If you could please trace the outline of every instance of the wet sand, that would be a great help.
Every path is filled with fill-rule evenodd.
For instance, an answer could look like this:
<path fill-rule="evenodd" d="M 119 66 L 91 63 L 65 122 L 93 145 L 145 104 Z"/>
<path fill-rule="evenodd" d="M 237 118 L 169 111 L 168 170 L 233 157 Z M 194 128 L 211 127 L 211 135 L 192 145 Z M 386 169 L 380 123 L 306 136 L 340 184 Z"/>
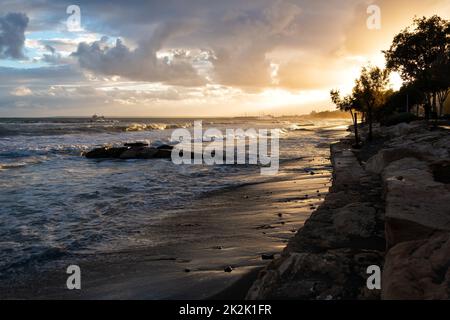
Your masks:
<path fill-rule="evenodd" d="M 0 298 L 77 299 L 170 299 L 243 298 L 260 268 L 266 265 L 270 260 L 261 259 L 263 254 L 279 254 L 316 207 L 322 202 L 330 183 L 329 159 L 318 158 L 309 160 L 299 159 L 284 164 L 286 174 L 264 182 L 208 194 L 192 202 L 190 207 L 172 211 L 156 225 L 146 227 L 141 236 L 151 234 L 153 238 L 166 238 L 170 234 L 170 242 L 149 247 L 137 248 L 91 256 L 71 256 L 63 259 L 58 267 L 39 268 L 39 272 L 18 274 L 12 282 L 4 281 L 0 282 Z M 81 269 L 82 290 L 66 290 L 66 266 L 70 264 L 78 264 Z M 312 174 L 303 169 L 308 163 L 316 168 Z M 232 267 L 232 272 L 223 271 L 228 266 Z"/>

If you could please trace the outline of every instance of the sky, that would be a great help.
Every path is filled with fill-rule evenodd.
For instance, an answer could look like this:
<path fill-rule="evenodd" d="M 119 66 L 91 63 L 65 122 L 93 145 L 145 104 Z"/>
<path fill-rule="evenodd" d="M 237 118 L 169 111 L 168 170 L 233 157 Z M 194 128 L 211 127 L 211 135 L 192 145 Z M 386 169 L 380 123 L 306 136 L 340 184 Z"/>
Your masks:
<path fill-rule="evenodd" d="M 94 114 L 113 116 L 193 117 L 197 116 L 290 115 L 333 109 L 329 96 L 330 89 L 338 89 L 345 93 L 350 91 L 362 66 L 369 64 L 384 66 L 383 50 L 388 49 L 394 35 L 412 23 L 413 16 L 429 16 L 437 14 L 448 20 L 450 13 L 450 0 L 329 0 L 230 0 L 98 1 L 2 0 L 0 8 L 0 117 L 90 116 Z M 402 84 L 398 75 L 392 74 L 392 86 L 395 90 Z"/>

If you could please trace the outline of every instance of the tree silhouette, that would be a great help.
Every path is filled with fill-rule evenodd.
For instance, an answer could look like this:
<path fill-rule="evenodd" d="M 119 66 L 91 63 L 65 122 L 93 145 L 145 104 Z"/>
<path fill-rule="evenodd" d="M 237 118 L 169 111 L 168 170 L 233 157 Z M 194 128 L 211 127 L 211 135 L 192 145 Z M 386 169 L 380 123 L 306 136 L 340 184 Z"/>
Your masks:
<path fill-rule="evenodd" d="M 405 29 L 395 36 L 392 44 L 389 50 L 383 51 L 387 62 L 387 68 L 391 70 L 398 71 L 405 82 L 410 83 L 415 82 L 425 94 L 426 101 L 426 105 L 431 106 L 434 112 L 437 112 L 437 102 L 439 105 L 439 114 L 442 114 L 444 103 L 449 94 L 450 80 L 449 76 L 450 72 L 450 22 L 435 15 L 429 18 L 423 17 L 414 19 L 413 25 Z"/>
<path fill-rule="evenodd" d="M 352 119 L 354 127 L 355 139 L 355 145 L 357 146 L 359 145 L 358 126 L 358 121 L 357 112 L 360 111 L 357 104 L 355 99 L 350 95 L 341 98 L 339 90 L 331 90 L 330 93 L 331 99 L 338 109 L 346 112 L 350 112 Z"/>
<path fill-rule="evenodd" d="M 389 83 L 389 71 L 381 69 L 378 67 L 367 66 L 362 68 L 360 77 L 356 81 L 353 90 L 353 98 L 366 112 L 369 126 L 368 141 L 372 140 L 373 136 L 373 114 L 375 109 L 379 109 L 385 104 L 387 97 L 387 87 Z"/>

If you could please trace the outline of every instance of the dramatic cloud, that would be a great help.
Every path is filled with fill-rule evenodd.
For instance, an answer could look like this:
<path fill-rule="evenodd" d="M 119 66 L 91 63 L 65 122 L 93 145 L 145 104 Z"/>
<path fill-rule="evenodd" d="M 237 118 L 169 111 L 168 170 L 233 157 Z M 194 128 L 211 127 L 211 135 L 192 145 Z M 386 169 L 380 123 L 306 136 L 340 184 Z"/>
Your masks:
<path fill-rule="evenodd" d="M 25 58 L 23 51 L 25 39 L 25 31 L 27 27 L 29 20 L 25 14 L 21 13 L 9 13 L 4 16 L 0 18 L 0 58 L 23 59 Z"/>
<path fill-rule="evenodd" d="M 322 1 L 300 0 L 130 0 L 125 3 L 121 0 L 57 0 L 2 0 L 2 12 L 24 12 L 0 16 L 0 110 L 6 115 L 16 107 L 22 112 L 44 109 L 47 115 L 65 113 L 73 115 L 95 113 L 122 115 L 163 115 L 166 111 L 172 115 L 200 114 L 219 115 L 270 112 L 302 113 L 332 107 L 328 93 L 331 88 L 350 90 L 361 66 L 370 62 L 382 66 L 384 62 L 381 50 L 387 48 L 394 35 L 411 23 L 414 16 L 427 16 L 437 14 L 448 20 L 450 12 L 449 0 L 334 0 Z M 67 5 L 78 4 L 81 9 L 81 31 L 72 32 L 66 28 Z M 367 29 L 368 6 L 374 4 L 380 7 L 381 13 L 381 30 Z"/>
<path fill-rule="evenodd" d="M 204 84 L 205 82 L 193 67 L 188 55 L 175 54 L 170 57 L 158 58 L 157 53 L 162 47 L 165 41 L 171 36 L 183 30 L 183 26 L 175 25 L 164 25 L 153 33 L 151 39 L 141 43 L 134 49 L 130 49 L 118 38 L 113 46 L 108 45 L 108 39 L 104 36 L 100 41 L 96 41 L 90 44 L 84 43 L 80 43 L 76 51 L 72 55 L 78 58 L 81 67 L 95 73 L 111 76 L 120 76 L 132 80 L 136 80 L 154 82 L 162 82 L 170 84 L 193 86 Z"/>
<path fill-rule="evenodd" d="M 213 62 L 217 82 L 227 85 L 243 87 L 266 87 L 272 84 L 270 61 L 267 57 L 269 53 L 287 38 L 292 38 L 298 31 L 298 20 L 302 11 L 299 6 L 285 1 L 277 1 L 258 12 L 254 11 L 242 12 L 229 12 L 218 24 L 222 31 L 220 43 L 214 40 L 211 44 L 212 49 L 216 54 L 216 58 Z"/>

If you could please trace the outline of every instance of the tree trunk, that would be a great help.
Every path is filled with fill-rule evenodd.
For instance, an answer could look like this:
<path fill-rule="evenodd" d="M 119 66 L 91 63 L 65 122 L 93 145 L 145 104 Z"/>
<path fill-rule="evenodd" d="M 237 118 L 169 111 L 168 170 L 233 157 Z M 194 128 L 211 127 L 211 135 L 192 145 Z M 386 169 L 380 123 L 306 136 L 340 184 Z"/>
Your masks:
<path fill-rule="evenodd" d="M 433 107 L 432 111 L 435 113 L 437 113 L 437 100 L 436 93 L 434 90 L 432 97 L 432 107 Z"/>
<path fill-rule="evenodd" d="M 444 110 L 445 102 L 449 94 L 449 90 L 441 90 L 443 91 L 439 91 L 437 94 L 439 106 L 439 117 L 442 117 L 444 112 Z"/>
<path fill-rule="evenodd" d="M 354 116 L 353 121 L 354 119 L 354 123 L 355 137 L 355 145 L 357 146 L 359 145 L 358 128 L 357 117 L 357 113 L 355 113 Z"/>
<path fill-rule="evenodd" d="M 367 114 L 369 125 L 369 129 L 368 140 L 371 141 L 372 141 L 373 137 L 372 128 L 373 121 L 372 116 L 372 106 L 369 106 L 368 111 L 368 116 Z"/>

